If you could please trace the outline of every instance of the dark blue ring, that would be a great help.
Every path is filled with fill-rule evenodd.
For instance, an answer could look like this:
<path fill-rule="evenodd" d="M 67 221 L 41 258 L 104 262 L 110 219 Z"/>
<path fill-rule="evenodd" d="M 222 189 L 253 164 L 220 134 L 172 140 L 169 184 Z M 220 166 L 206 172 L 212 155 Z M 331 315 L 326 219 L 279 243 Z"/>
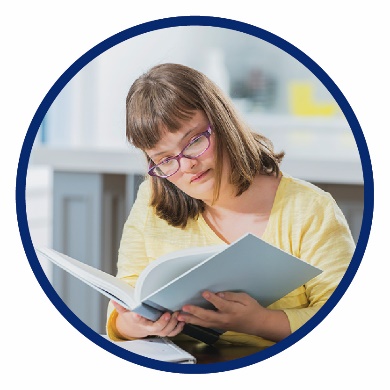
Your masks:
<path fill-rule="evenodd" d="M 265 30 L 245 23 L 223 18 L 203 16 L 181 16 L 156 20 L 132 27 L 112 36 L 95 46 L 78 59 L 62 74 L 49 91 L 38 108 L 29 127 L 21 150 L 16 179 L 16 208 L 20 234 L 25 251 L 31 267 L 38 281 L 48 297 L 65 318 L 84 335 L 97 344 L 108 351 L 128 361 L 147 367 L 164 371 L 180 373 L 206 373 L 221 372 L 236 369 L 254 364 L 269 358 L 281 352 L 301 339 L 316 327 L 329 313 L 335 306 L 344 294 L 354 277 L 361 263 L 367 244 L 372 224 L 374 200 L 374 186 L 372 168 L 369 153 L 362 130 L 352 109 L 343 94 L 324 70 L 305 54 L 297 48 L 283 39 Z M 180 26 L 208 26 L 224 28 L 248 34 L 266 41 L 290 54 L 310 70 L 323 84 L 329 91 L 337 102 L 346 118 L 354 135 L 361 159 L 364 182 L 364 210 L 361 230 L 353 258 L 340 284 L 325 305 L 305 324 L 290 336 L 278 343 L 262 351 L 246 357 L 227 362 L 202 365 L 181 365 L 156 361 L 134 354 L 114 345 L 101 337 L 81 321 L 64 303 L 59 297 L 46 277 L 37 258 L 31 239 L 27 221 L 25 191 L 27 170 L 32 147 L 41 123 L 49 108 L 58 95 L 68 82 L 85 66 L 91 61 L 107 50 L 120 43 L 135 36 L 157 30 Z"/>

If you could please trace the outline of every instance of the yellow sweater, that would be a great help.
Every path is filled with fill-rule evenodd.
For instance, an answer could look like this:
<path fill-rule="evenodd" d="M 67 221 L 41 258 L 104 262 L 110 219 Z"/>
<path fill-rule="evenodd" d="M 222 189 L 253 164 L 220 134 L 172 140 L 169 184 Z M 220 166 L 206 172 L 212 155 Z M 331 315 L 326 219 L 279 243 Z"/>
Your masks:
<path fill-rule="evenodd" d="M 351 260 L 355 247 L 348 225 L 341 211 L 330 194 L 309 183 L 284 174 L 278 188 L 267 227 L 262 239 L 323 270 L 323 273 L 268 307 L 283 310 L 288 317 L 292 333 L 296 330 L 315 314 L 327 300 L 340 282 Z M 135 203 L 125 224 L 119 250 L 117 276 L 133 286 L 142 270 L 151 262 L 164 254 L 189 247 L 224 244 L 201 216 L 196 220 L 191 220 L 185 229 L 169 226 L 167 222 L 157 217 L 149 205 L 150 189 L 148 179 L 140 187 Z M 266 347 L 275 343 L 256 336 L 242 334 L 228 331 L 221 336 L 220 342 L 248 344 Z M 110 303 L 108 309 L 107 334 L 114 340 L 120 339 L 115 327 L 117 314 Z M 176 337 L 188 337 L 180 335 Z"/>

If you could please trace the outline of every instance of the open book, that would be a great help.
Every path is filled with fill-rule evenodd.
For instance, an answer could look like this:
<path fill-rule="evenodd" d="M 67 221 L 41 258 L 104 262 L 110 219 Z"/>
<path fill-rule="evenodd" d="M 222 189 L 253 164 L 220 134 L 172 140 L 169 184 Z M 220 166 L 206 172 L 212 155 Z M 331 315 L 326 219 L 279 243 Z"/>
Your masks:
<path fill-rule="evenodd" d="M 38 257 L 43 256 L 114 301 L 148 319 L 155 321 L 165 312 L 180 311 L 185 304 L 192 304 L 207 308 L 213 308 L 200 294 L 206 290 L 217 292 L 223 291 L 246 292 L 265 307 L 273 303 L 320 274 L 321 270 L 290 254 L 265 242 L 252 234 L 248 234 L 229 245 L 192 248 L 165 255 L 149 264 L 141 273 L 134 288 L 118 278 L 49 248 L 35 248 Z"/>
<path fill-rule="evenodd" d="M 148 358 L 167 362 L 183 364 L 196 364 L 196 358 L 192 355 L 174 343 L 169 338 L 163 337 L 152 337 L 143 339 L 128 341 L 112 341 L 105 335 L 101 336 L 115 344 L 129 351 Z"/>

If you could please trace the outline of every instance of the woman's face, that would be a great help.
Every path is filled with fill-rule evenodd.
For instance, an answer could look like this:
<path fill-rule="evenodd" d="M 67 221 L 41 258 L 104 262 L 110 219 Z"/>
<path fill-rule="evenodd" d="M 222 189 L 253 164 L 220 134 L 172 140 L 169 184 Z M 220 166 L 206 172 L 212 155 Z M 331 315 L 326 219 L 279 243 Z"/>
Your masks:
<path fill-rule="evenodd" d="M 203 154 L 196 158 L 190 159 L 183 157 L 180 160 L 180 168 L 176 173 L 169 177 L 161 180 L 169 180 L 181 190 L 191 197 L 205 201 L 207 203 L 212 201 L 215 182 L 215 156 L 214 152 L 215 140 L 215 135 L 211 131 L 210 142 L 210 146 Z M 164 160 L 164 159 L 178 155 L 194 138 L 208 129 L 209 123 L 207 116 L 199 109 L 191 119 L 182 123 L 178 131 L 174 133 L 166 132 L 156 146 L 152 149 L 144 150 L 156 165 Z"/>

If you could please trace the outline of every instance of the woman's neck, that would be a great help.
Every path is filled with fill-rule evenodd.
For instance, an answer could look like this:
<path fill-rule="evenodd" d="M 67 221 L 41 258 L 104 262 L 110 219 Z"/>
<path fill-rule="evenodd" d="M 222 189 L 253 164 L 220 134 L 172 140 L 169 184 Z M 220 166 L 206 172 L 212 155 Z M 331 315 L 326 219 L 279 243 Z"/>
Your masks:
<path fill-rule="evenodd" d="M 247 233 L 251 233 L 261 238 L 266 230 L 270 217 L 280 179 L 273 176 L 257 176 L 247 191 L 239 196 L 227 196 L 227 192 L 221 192 L 221 195 L 215 204 L 207 204 L 203 216 L 205 221 L 214 232 L 218 236 L 225 242 L 230 243 L 236 240 Z"/>
<path fill-rule="evenodd" d="M 210 202 L 205 202 L 206 205 L 205 212 L 216 218 L 222 218 L 226 215 L 241 214 L 247 214 L 268 215 L 270 214 L 280 180 L 280 177 L 261 175 L 257 175 L 249 187 L 249 188 L 237 197 L 233 188 L 221 188 L 220 194 L 218 200 L 213 204 Z"/>

